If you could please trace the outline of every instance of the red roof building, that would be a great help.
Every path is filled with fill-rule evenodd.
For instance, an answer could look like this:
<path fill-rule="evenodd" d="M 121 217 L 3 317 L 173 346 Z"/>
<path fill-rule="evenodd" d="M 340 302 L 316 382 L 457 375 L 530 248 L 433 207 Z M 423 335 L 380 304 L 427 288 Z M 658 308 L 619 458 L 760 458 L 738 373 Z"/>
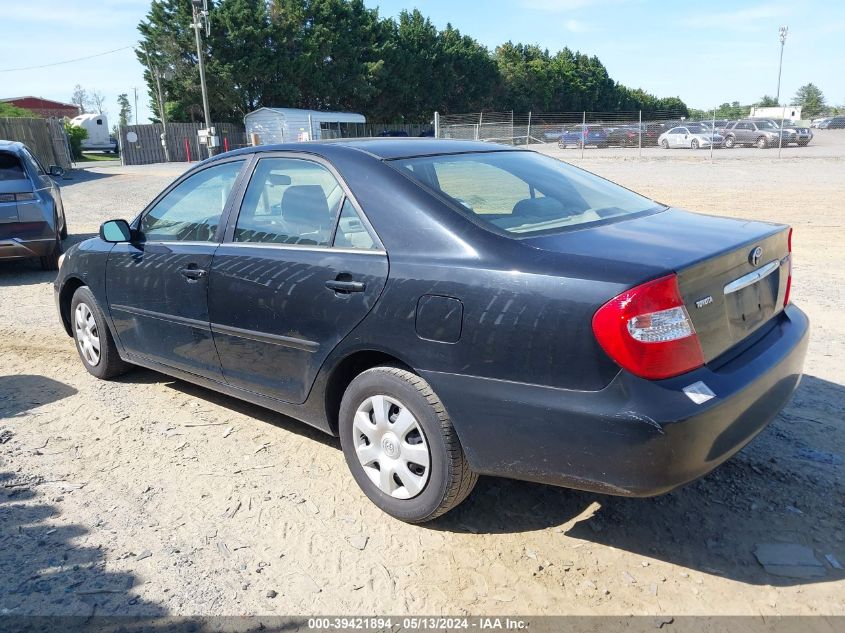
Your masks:
<path fill-rule="evenodd" d="M 75 105 L 32 96 L 23 96 L 25 97 L 9 98 L 0 99 L 0 102 L 8 103 L 15 106 L 29 110 L 42 117 L 48 118 L 53 117 L 61 118 L 65 117 L 74 118 L 80 114 L 79 108 Z"/>

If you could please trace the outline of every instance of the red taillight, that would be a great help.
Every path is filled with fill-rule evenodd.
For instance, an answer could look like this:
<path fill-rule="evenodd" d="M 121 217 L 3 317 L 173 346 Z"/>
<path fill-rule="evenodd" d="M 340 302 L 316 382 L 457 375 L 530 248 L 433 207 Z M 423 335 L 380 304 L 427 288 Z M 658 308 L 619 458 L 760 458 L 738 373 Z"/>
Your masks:
<path fill-rule="evenodd" d="M 594 333 L 599 343 L 608 355 L 623 368 L 638 376 L 649 379 L 664 379 L 684 373 L 703 365 L 702 350 L 694 328 L 680 295 L 676 275 L 672 274 L 646 283 L 626 291 L 604 304 L 594 315 L 592 324 Z"/>
<path fill-rule="evenodd" d="M 792 276 L 792 237 L 793 229 L 790 227 L 788 235 L 788 275 L 786 283 L 783 306 L 786 307 L 788 304 L 790 299 Z"/>

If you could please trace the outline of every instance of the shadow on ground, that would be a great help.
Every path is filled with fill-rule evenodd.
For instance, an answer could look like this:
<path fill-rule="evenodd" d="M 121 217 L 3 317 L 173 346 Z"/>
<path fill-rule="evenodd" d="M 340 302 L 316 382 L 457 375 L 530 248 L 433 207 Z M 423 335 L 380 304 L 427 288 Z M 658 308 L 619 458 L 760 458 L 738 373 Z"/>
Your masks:
<path fill-rule="evenodd" d="M 837 404 L 845 401 L 845 386 L 806 375 L 790 404 L 770 426 L 744 450 L 703 479 L 661 497 L 642 499 L 614 497 L 496 478 L 482 478 L 470 498 L 462 506 L 431 524 L 434 529 L 475 533 L 512 533 L 558 527 L 568 536 L 745 583 L 786 586 L 843 579 L 845 574 L 825 563 L 825 578 L 790 578 L 766 574 L 752 553 L 758 543 L 794 543 L 815 548 L 817 559 L 824 564 L 824 555 L 832 552 L 840 562 L 844 558 L 843 531 L 845 524 L 845 490 L 842 465 L 845 458 L 845 430 Z"/>
<path fill-rule="evenodd" d="M 81 617 L 78 624 L 97 614 L 132 613 L 147 615 L 159 615 L 165 612 L 161 606 L 140 601 L 129 592 L 138 581 L 133 574 L 106 571 L 104 553 L 99 547 L 84 545 L 89 528 L 63 521 L 59 503 L 85 482 L 44 481 L 41 477 L 9 469 L 9 462 L 14 463 L 15 451 L 26 450 L 16 445 L 14 435 L 1 435 L 3 450 L 0 460 L 0 584 L 0 629 L 9 630 L 28 621 L 15 620 L 14 616 L 64 615 Z M 2 418 L 72 395 L 75 390 L 59 382 L 40 376 L 0 376 L 1 410 Z M 38 395 L 36 401 L 29 401 L 33 389 Z M 15 397 L 20 393 L 28 394 L 25 398 Z"/>

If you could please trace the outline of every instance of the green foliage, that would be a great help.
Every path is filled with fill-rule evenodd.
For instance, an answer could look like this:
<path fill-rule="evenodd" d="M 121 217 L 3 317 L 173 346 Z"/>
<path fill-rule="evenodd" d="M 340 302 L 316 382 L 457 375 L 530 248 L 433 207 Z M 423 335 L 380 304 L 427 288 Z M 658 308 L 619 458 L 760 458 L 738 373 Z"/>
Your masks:
<path fill-rule="evenodd" d="M 779 105 L 778 101 L 776 98 L 769 95 L 765 95 L 754 105 L 757 107 L 775 107 Z"/>
<path fill-rule="evenodd" d="M 132 116 L 132 108 L 127 93 L 122 93 L 116 98 L 119 106 L 118 124 L 121 126 L 125 126 L 130 123 Z"/>
<path fill-rule="evenodd" d="M 797 105 L 802 106 L 802 117 L 808 119 L 815 117 L 827 109 L 825 98 L 821 90 L 811 82 L 800 87 L 793 98 L 792 105 Z"/>
<path fill-rule="evenodd" d="M 88 133 L 85 128 L 71 124 L 69 120 L 65 119 L 64 124 L 64 129 L 68 137 L 69 142 L 73 159 L 76 160 L 82 158 L 82 151 L 81 147 L 82 141 L 88 137 Z"/>
<path fill-rule="evenodd" d="M 41 118 L 37 114 L 27 109 L 18 107 L 8 103 L 0 102 L 0 118 Z"/>
<path fill-rule="evenodd" d="M 211 117 L 216 121 L 241 121 L 246 113 L 263 106 L 275 106 L 358 111 L 380 122 L 428 121 L 436 109 L 442 113 L 468 112 L 490 109 L 524 111 L 611 111 L 640 109 L 685 117 L 687 107 L 677 96 L 662 100 L 639 89 L 630 89 L 614 82 L 598 59 L 565 48 L 554 55 L 536 46 L 507 42 L 492 52 L 450 25 L 441 31 L 418 10 L 402 11 L 397 18 L 380 18 L 377 9 L 367 8 L 362 0 L 216 0 L 210 3 L 211 35 L 203 39 Z M 190 0 L 154 0 L 145 20 L 138 26 L 143 41 L 137 55 L 144 68 L 153 111 L 158 116 L 154 72 L 160 75 L 168 117 L 174 120 L 203 120 Z"/>

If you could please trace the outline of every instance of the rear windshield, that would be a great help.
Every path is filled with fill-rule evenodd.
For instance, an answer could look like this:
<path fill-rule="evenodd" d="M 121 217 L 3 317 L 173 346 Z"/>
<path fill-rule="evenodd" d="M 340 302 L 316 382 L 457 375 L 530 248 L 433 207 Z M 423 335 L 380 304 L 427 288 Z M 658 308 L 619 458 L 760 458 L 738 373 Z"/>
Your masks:
<path fill-rule="evenodd" d="M 22 166 L 21 162 L 16 155 L 6 152 L 0 152 L 0 181 L 19 180 L 27 178 Z"/>
<path fill-rule="evenodd" d="M 400 170 L 490 228 L 512 234 L 534 234 L 605 221 L 613 218 L 665 208 L 655 202 L 592 174 L 541 154 L 529 151 L 498 152 L 457 154 L 421 157 L 392 161 Z"/>

